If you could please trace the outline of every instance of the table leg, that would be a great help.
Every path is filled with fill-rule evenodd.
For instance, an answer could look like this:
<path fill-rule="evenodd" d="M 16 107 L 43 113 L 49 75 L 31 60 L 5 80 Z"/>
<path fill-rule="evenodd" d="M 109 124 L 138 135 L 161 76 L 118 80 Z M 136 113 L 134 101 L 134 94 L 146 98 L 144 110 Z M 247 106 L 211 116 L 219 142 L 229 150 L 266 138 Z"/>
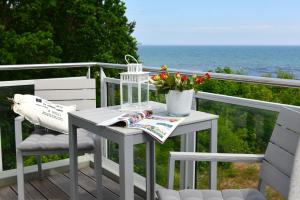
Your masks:
<path fill-rule="evenodd" d="M 217 153 L 217 130 L 218 132 L 217 124 L 217 120 L 212 120 L 211 131 L 211 135 L 210 149 L 211 153 Z M 217 162 L 211 162 L 210 165 L 210 181 L 209 186 L 210 184 L 210 189 L 217 189 Z"/>
<path fill-rule="evenodd" d="M 102 177 L 102 147 L 101 142 L 102 144 L 102 139 L 100 136 L 96 135 L 95 136 L 95 142 L 94 159 L 94 168 L 96 180 L 97 187 L 97 196 L 99 200 L 102 200 L 103 198 L 103 194 Z"/>
<path fill-rule="evenodd" d="M 78 169 L 77 150 L 77 127 L 76 127 L 70 123 L 69 128 L 69 149 L 70 169 L 71 187 L 71 192 L 70 196 L 72 200 L 78 200 L 78 187 L 77 189 L 78 182 L 77 169 Z"/>
<path fill-rule="evenodd" d="M 180 189 L 187 189 L 185 188 L 194 189 L 195 187 L 195 162 L 193 161 L 180 161 L 180 185 Z M 181 151 L 184 152 L 195 152 L 196 148 L 196 132 L 192 132 L 181 136 Z"/>
<path fill-rule="evenodd" d="M 155 190 L 156 176 L 156 172 L 155 167 L 156 169 L 155 160 L 155 141 L 153 140 L 146 143 L 146 184 L 147 200 L 155 200 Z"/>
<path fill-rule="evenodd" d="M 123 200 L 133 200 L 134 198 L 134 186 L 133 173 L 134 175 L 133 164 L 134 160 L 133 159 L 133 144 L 132 139 L 128 136 L 124 136 L 122 141 L 119 144 L 119 163 L 120 183 L 120 199 Z"/>

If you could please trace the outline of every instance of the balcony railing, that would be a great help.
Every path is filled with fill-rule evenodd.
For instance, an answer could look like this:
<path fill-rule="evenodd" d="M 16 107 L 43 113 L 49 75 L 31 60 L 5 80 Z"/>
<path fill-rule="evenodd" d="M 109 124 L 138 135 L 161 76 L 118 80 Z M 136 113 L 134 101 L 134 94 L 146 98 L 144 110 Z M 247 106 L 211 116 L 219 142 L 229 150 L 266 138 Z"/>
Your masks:
<path fill-rule="evenodd" d="M 109 105 L 108 99 L 115 98 L 116 95 L 115 90 L 120 83 L 119 79 L 106 76 L 104 69 L 118 69 L 125 70 L 127 66 L 123 64 L 118 64 L 94 62 L 90 62 L 86 63 L 71 63 L 49 64 L 16 65 L 0 65 L 0 71 L 39 69 L 86 68 L 87 70 L 87 77 L 91 78 L 91 68 L 99 70 L 100 78 L 99 84 L 101 108 Z M 278 112 L 283 106 L 292 108 L 300 111 L 300 107 L 291 105 L 244 98 L 224 95 L 205 92 L 195 93 L 195 99 L 205 100 L 250 108 L 259 109 Z M 300 88 L 300 80 L 292 80 L 273 78 L 238 75 L 232 74 L 210 73 L 213 79 L 258 84 L 262 84 L 271 86 L 293 88 Z M 181 163 L 181 168 L 180 166 L 182 184 L 181 187 L 194 187 L 195 181 L 195 167 L 193 163 Z M 105 158 L 103 162 L 104 168 L 107 174 L 114 178 L 118 178 L 118 164 L 108 158 L 108 143 L 104 139 L 103 144 L 103 155 Z M 1 142 L 0 145 L 0 187 L 15 181 L 16 171 L 13 169 L 3 171 L 2 164 L 2 155 Z M 181 141 L 183 148 L 180 150 L 187 151 L 193 151 L 196 147 L 196 135 L 181 136 Z M 11 81 L 0 81 L 0 90 L 5 87 L 26 86 L 34 84 L 34 80 L 13 80 Z M 45 165 L 44 169 L 50 173 L 51 169 L 58 168 L 67 168 L 68 164 L 68 160 L 63 160 L 43 164 Z M 145 191 L 145 181 L 143 177 L 137 174 L 135 183 L 140 192 Z M 83 166 L 93 161 L 91 155 L 84 155 L 80 157 L 80 161 Z M 183 74 L 194 74 L 203 75 L 206 73 L 201 71 L 179 70 L 175 70 Z M 37 170 L 36 166 L 26 167 L 25 172 L 30 175 L 34 174 Z M 153 67 L 144 67 L 144 70 L 152 72 L 157 72 L 161 69 Z M 149 88 L 155 90 L 154 85 Z M 169 72 L 175 72 L 172 68 Z M 0 137 L 1 135 L 1 126 L 0 128 Z M 13 133 L 11 137 L 14 137 Z"/>

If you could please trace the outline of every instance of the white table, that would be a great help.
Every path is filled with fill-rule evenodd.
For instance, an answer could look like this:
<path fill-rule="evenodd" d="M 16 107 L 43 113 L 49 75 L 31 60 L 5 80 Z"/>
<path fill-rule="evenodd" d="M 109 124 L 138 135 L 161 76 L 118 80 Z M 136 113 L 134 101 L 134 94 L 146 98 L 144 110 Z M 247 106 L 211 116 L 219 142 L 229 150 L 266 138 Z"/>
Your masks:
<path fill-rule="evenodd" d="M 119 144 L 120 198 L 122 200 L 134 200 L 133 169 L 133 147 L 135 144 L 146 143 L 146 177 L 147 199 L 155 200 L 155 142 L 153 138 L 140 130 L 118 127 L 105 127 L 97 125 L 100 123 L 123 113 L 117 109 L 119 108 L 115 106 L 113 107 L 106 107 L 79 111 L 73 112 L 69 114 L 69 131 L 70 153 L 70 166 L 71 188 L 71 199 L 76 200 L 78 199 L 78 182 L 77 171 L 78 167 L 77 154 L 77 128 L 83 128 L 97 135 L 117 143 Z M 217 122 L 218 116 L 212 114 L 196 111 L 192 111 L 190 115 L 174 130 L 170 137 L 188 134 L 192 134 L 197 131 L 209 129 L 211 130 L 211 140 L 210 151 L 215 153 L 217 150 Z M 210 164 L 210 186 L 213 190 L 216 188 L 217 164 L 215 161 Z M 154 102 L 150 102 L 151 106 L 155 113 L 165 114 L 165 104 Z M 94 169 L 98 170 L 97 185 L 99 189 L 98 194 L 101 194 L 102 182 L 100 174 L 102 173 L 102 169 Z M 97 146 L 95 148 L 101 149 L 101 142 L 96 142 Z M 98 162 L 101 164 L 101 157 Z"/>

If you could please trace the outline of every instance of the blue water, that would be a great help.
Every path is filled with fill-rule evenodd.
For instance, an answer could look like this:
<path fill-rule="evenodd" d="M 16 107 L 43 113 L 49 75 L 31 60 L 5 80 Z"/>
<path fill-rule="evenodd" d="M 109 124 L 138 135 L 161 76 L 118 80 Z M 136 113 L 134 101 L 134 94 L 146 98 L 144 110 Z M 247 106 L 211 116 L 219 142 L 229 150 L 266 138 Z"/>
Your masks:
<path fill-rule="evenodd" d="M 182 69 L 199 70 L 204 71 L 213 70 L 217 67 L 230 67 L 233 69 L 241 71 L 243 74 L 259 76 L 270 74 L 275 78 L 277 70 L 282 70 L 293 74 L 298 80 L 300 77 L 300 46 L 151 46 L 141 45 L 138 49 L 139 55 L 141 60 L 145 66 L 161 66 L 162 64 L 166 64 L 171 68 Z"/>

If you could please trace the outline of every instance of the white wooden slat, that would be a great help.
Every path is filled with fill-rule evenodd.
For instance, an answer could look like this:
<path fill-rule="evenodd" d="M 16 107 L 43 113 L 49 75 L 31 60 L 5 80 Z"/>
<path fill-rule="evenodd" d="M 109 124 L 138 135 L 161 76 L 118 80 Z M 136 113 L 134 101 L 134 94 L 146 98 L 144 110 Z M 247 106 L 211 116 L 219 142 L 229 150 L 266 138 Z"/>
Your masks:
<path fill-rule="evenodd" d="M 71 100 L 90 99 L 96 99 L 96 90 L 94 89 L 77 89 L 79 90 L 72 89 L 74 90 L 39 90 L 35 91 L 35 95 L 48 100 L 50 101 L 57 100 Z"/>
<path fill-rule="evenodd" d="M 271 186 L 276 190 L 285 198 L 287 198 L 289 190 L 290 180 L 290 178 L 286 175 L 281 172 L 266 161 L 263 161 L 261 167 L 260 177 L 261 177 L 263 181 L 264 181 L 269 185 Z"/>
<path fill-rule="evenodd" d="M 85 77 L 72 77 L 71 78 L 67 78 L 47 79 L 41 79 L 35 80 L 35 90 L 55 90 L 74 89 L 80 89 L 95 88 L 95 79 L 88 79 Z"/>
<path fill-rule="evenodd" d="M 291 175 L 294 161 L 294 156 L 288 152 L 274 144 L 270 143 L 269 142 L 265 155 L 265 160 L 266 160 L 273 166 L 285 174 L 289 176 Z"/>
<path fill-rule="evenodd" d="M 71 105 L 76 105 L 76 109 L 79 110 L 94 108 L 96 107 L 96 100 L 76 100 L 70 101 L 70 100 L 68 101 L 51 101 L 54 103 L 68 106 Z"/>
<path fill-rule="evenodd" d="M 280 113 L 278 118 L 277 123 L 285 127 L 290 130 L 294 131 L 300 135 L 300 112 L 286 108 L 283 108 Z"/>
<path fill-rule="evenodd" d="M 277 125 L 275 125 L 270 141 L 278 146 L 279 146 L 293 155 L 295 154 L 296 150 L 298 144 L 299 136 L 298 134 L 287 129 L 281 126 Z"/>

